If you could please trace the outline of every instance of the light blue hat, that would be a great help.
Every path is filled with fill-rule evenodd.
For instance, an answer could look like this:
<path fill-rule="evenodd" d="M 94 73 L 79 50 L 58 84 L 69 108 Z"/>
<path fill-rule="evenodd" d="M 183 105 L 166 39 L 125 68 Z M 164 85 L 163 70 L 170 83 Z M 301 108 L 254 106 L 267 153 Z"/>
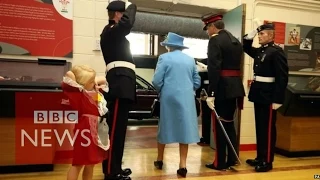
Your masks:
<path fill-rule="evenodd" d="M 181 36 L 175 33 L 169 32 L 167 36 L 166 40 L 165 40 L 159 44 L 162 46 L 174 47 L 178 47 L 187 49 L 189 48 L 183 45 L 184 37 Z"/>

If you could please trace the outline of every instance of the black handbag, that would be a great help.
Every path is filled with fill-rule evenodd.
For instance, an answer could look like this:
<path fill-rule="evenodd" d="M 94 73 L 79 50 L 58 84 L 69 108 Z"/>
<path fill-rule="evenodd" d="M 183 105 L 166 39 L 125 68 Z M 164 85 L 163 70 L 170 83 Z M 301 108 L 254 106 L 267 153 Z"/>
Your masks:
<path fill-rule="evenodd" d="M 154 100 L 154 101 L 151 107 L 152 111 L 151 112 L 152 117 L 160 117 L 160 102 L 159 98 L 155 99 Z M 195 100 L 195 104 L 196 106 L 197 118 L 200 114 L 200 104 L 199 99 L 198 101 L 196 97 Z"/>
<path fill-rule="evenodd" d="M 196 98 L 195 97 L 195 102 L 196 106 L 197 118 L 200 114 L 200 101 Z"/>
<path fill-rule="evenodd" d="M 154 101 L 151 107 L 152 111 L 151 109 L 151 112 L 152 117 L 160 117 L 160 103 L 159 98 L 155 99 L 154 100 Z"/>

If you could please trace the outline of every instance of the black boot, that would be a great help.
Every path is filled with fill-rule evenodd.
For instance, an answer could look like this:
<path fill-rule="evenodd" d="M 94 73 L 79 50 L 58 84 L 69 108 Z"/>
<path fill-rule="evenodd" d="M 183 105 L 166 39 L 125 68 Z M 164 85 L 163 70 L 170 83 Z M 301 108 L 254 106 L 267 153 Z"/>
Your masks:
<path fill-rule="evenodd" d="M 257 159 L 247 159 L 246 162 L 248 164 L 251 166 L 256 166 L 260 163 L 262 163 Z"/>
<path fill-rule="evenodd" d="M 240 165 L 238 163 L 238 161 L 229 161 L 231 162 L 227 162 L 226 165 L 228 167 Z"/>
<path fill-rule="evenodd" d="M 118 175 L 111 175 L 105 176 L 104 180 L 130 180 L 132 179 L 128 176 L 125 176 L 121 174 L 116 174 Z"/>
<path fill-rule="evenodd" d="M 130 168 L 127 168 L 123 169 L 121 174 L 124 176 L 128 176 L 132 174 L 132 172 Z"/>
<path fill-rule="evenodd" d="M 262 162 L 260 164 L 255 167 L 255 171 L 258 172 L 267 172 L 273 169 L 273 167 L 272 163 Z"/>
<path fill-rule="evenodd" d="M 226 171 L 226 167 L 215 167 L 213 163 L 209 164 L 204 165 L 208 168 L 216 170 Z"/>

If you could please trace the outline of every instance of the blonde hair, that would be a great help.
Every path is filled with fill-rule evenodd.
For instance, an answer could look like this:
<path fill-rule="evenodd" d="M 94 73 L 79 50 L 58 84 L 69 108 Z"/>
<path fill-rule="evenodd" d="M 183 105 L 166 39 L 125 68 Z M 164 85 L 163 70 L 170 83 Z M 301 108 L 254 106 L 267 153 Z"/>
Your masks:
<path fill-rule="evenodd" d="M 93 81 L 95 78 L 96 74 L 95 70 L 89 67 L 90 66 L 82 65 L 77 65 L 72 67 L 71 71 L 74 73 L 76 82 L 83 86 L 87 84 L 89 81 Z"/>

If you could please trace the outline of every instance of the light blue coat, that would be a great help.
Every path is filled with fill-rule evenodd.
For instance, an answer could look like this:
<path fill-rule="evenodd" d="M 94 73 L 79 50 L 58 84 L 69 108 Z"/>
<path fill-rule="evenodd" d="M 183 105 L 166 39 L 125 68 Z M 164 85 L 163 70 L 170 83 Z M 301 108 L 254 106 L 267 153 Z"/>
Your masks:
<path fill-rule="evenodd" d="M 158 142 L 163 144 L 176 143 L 190 144 L 199 142 L 200 137 L 199 136 L 198 125 L 195 102 L 195 90 L 199 88 L 201 84 L 201 80 L 196 67 L 195 60 L 179 50 L 170 52 L 160 55 L 158 61 L 152 83 L 159 93 L 160 95 L 160 119 L 158 127 Z"/>

